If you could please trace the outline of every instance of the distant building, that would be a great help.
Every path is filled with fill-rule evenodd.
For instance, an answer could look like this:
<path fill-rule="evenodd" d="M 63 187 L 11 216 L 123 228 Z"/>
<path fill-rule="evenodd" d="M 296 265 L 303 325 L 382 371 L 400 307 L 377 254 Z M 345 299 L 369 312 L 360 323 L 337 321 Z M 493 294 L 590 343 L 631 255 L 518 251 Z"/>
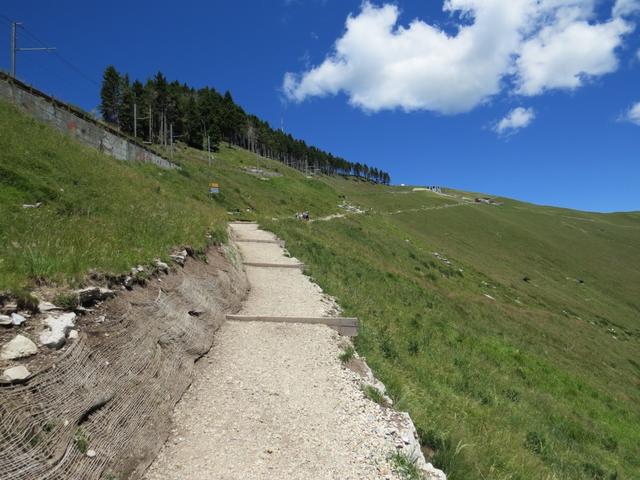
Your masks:
<path fill-rule="evenodd" d="M 422 191 L 430 191 L 436 193 L 442 193 L 442 187 L 438 186 L 428 186 L 424 187 L 419 187 L 413 188 L 414 193 L 415 192 Z"/>

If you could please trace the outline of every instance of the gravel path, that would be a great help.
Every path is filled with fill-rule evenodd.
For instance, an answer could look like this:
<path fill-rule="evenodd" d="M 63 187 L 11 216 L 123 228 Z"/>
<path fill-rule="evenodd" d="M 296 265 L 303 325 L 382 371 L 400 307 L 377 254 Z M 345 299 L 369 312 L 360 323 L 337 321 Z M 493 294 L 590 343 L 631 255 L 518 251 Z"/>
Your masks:
<path fill-rule="evenodd" d="M 228 322 L 217 334 L 212 352 L 205 361 L 198 379 L 178 405 L 174 419 L 176 426 L 171 439 L 147 473 L 146 480 L 277 479 L 366 479 L 395 478 L 385 458 L 396 449 L 393 440 L 387 434 L 386 411 L 364 397 L 359 388 L 357 375 L 341 366 L 337 358 L 339 353 L 337 334 L 323 326 Z"/>
<path fill-rule="evenodd" d="M 277 240 L 277 237 L 273 233 L 261 230 L 260 230 L 256 224 L 245 224 L 239 223 L 237 224 L 232 224 L 231 226 L 233 233 L 237 239 L 244 240 Z"/>
<path fill-rule="evenodd" d="M 294 257 L 288 256 L 284 248 L 278 244 L 258 243 L 238 243 L 238 248 L 244 260 L 248 262 L 286 264 L 296 264 L 301 263 Z"/>
<path fill-rule="evenodd" d="M 398 438 L 392 419 L 394 412 L 366 399 L 361 390 L 361 378 L 351 370 L 344 368 L 338 358 L 341 339 L 333 330 L 321 325 L 280 324 L 248 322 L 227 322 L 217 333 L 212 351 L 201 361 L 198 377 L 176 408 L 172 436 L 145 475 L 146 480 L 277 479 L 397 479 L 387 458 L 397 450 Z M 312 316 L 329 314 L 335 306 L 323 296 L 322 291 L 297 269 L 248 267 L 247 274 L 252 288 L 242 314 Z M 253 256 L 272 256 L 274 244 L 255 244 L 242 250 L 244 261 L 252 261 Z M 233 225 L 234 237 L 267 238 L 254 225 Z"/>

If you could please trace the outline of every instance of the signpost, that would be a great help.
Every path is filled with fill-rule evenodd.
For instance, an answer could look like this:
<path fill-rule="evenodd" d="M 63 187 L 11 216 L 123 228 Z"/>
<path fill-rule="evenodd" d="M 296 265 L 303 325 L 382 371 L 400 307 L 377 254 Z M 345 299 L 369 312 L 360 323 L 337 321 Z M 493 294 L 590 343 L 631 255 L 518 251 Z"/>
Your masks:
<path fill-rule="evenodd" d="M 219 194 L 220 192 L 219 185 L 217 182 L 213 182 L 209 184 L 209 194 L 210 196 Z"/>

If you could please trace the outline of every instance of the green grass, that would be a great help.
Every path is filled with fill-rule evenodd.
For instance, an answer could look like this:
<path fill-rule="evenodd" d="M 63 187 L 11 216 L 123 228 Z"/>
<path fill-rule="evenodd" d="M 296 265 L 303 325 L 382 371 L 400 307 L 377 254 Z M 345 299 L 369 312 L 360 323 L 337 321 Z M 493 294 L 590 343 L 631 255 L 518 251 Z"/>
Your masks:
<path fill-rule="evenodd" d="M 406 455 L 399 452 L 397 452 L 391 456 L 391 461 L 393 465 L 395 470 L 398 474 L 403 480 L 422 480 L 422 475 L 420 471 L 416 466 L 414 460 L 410 458 Z"/>
<path fill-rule="evenodd" d="M 173 246 L 188 244 L 201 251 L 207 246 L 207 232 L 218 242 L 225 241 L 227 219 L 255 219 L 287 241 L 288 250 L 307 265 L 309 272 L 325 291 L 337 297 L 346 315 L 360 317 L 361 330 L 355 345 L 388 389 L 398 408 L 411 412 L 429 459 L 453 480 L 482 479 L 640 479 L 640 213 L 598 214 L 531 205 L 503 198 L 503 206 L 461 205 L 463 191 L 448 197 L 403 188 L 377 186 L 351 179 L 319 177 L 310 179 L 278 163 L 260 158 L 260 166 L 283 174 L 265 181 L 240 169 L 257 163 L 256 157 L 243 150 L 222 147 L 210 170 L 204 153 L 180 148 L 173 156 L 181 171 L 165 171 L 152 166 L 120 162 L 82 147 L 0 102 L 0 290 L 11 289 L 27 300 L 29 289 L 41 283 L 75 284 L 91 269 L 118 273 L 167 255 Z M 337 212 L 344 199 L 368 212 L 326 222 L 302 223 L 291 218 L 296 211 L 309 210 L 313 218 Z M 210 181 L 220 181 L 222 194 L 210 200 L 205 192 Z M 22 209 L 22 203 L 44 202 L 40 209 Z"/>
<path fill-rule="evenodd" d="M 89 448 L 89 439 L 84 431 L 79 427 L 76 430 L 74 437 L 74 443 L 78 449 L 82 454 L 86 454 Z"/>
<path fill-rule="evenodd" d="M 187 244 L 202 252 L 207 243 L 206 234 L 211 232 L 214 242 L 226 241 L 226 221 L 230 219 L 254 219 L 257 214 L 269 216 L 290 215 L 307 208 L 314 216 L 333 209 L 338 202 L 337 193 L 325 183 L 310 179 L 275 162 L 259 159 L 261 167 L 279 170 L 285 175 L 265 181 L 241 171 L 240 166 L 255 166 L 256 157 L 243 150 L 222 147 L 210 169 L 207 157 L 200 151 L 178 149 L 173 158 L 183 168 L 173 171 L 162 170 L 154 166 L 122 162 L 80 145 L 68 137 L 37 122 L 4 102 L 0 102 L 0 291 L 28 289 L 42 283 L 78 284 L 91 269 L 112 273 L 126 272 L 135 264 L 150 264 L 156 256 L 167 260 L 171 247 Z M 213 199 L 207 198 L 208 184 L 212 181 L 220 181 L 222 193 Z M 42 202 L 42 208 L 23 209 L 22 205 Z"/>
<path fill-rule="evenodd" d="M 362 319 L 356 347 L 389 388 L 400 409 L 408 409 L 422 433 L 422 442 L 435 464 L 446 471 L 452 480 L 474 478 L 521 479 L 577 478 L 634 478 L 640 476 L 640 370 L 638 360 L 640 297 L 637 290 L 640 280 L 640 214 L 598 215 L 529 205 L 506 200 L 504 206 L 471 205 L 393 215 L 379 214 L 415 205 L 425 207 L 457 202 L 428 193 L 395 194 L 382 187 L 353 186 L 353 182 L 334 180 L 328 182 L 354 202 L 378 212 L 323 223 L 264 222 L 286 241 L 291 253 L 305 262 L 311 274 L 327 292 L 336 296 L 347 314 Z M 451 261 L 451 266 L 434 256 L 434 252 Z"/>
<path fill-rule="evenodd" d="M 383 393 L 375 387 L 371 385 L 365 385 L 363 388 L 363 392 L 365 396 L 372 401 L 379 404 L 384 406 L 386 403 Z"/>
<path fill-rule="evenodd" d="M 340 353 L 339 358 L 342 363 L 347 363 L 352 360 L 355 356 L 356 352 L 353 346 L 349 345 Z"/>

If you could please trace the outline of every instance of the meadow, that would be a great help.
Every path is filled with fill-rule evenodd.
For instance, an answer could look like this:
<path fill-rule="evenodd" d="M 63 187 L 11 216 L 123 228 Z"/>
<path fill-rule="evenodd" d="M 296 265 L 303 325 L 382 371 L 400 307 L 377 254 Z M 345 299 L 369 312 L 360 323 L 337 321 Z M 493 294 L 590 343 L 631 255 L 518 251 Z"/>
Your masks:
<path fill-rule="evenodd" d="M 398 407 L 409 411 L 418 427 L 426 455 L 452 479 L 640 479 L 640 263 L 640 213 L 596 214 L 534 205 L 501 198 L 502 205 L 475 204 L 473 193 L 449 190 L 446 196 L 399 187 L 386 187 L 351 178 L 306 176 L 279 163 L 222 144 L 210 167 L 206 153 L 182 147 L 165 152 L 181 169 L 168 171 L 153 166 L 121 162 L 84 147 L 0 102 L 0 290 L 27 291 L 42 284 L 63 287 L 79 285 L 90 270 L 119 273 L 168 255 L 174 246 L 189 245 L 202 252 L 210 242 L 225 242 L 228 220 L 254 219 L 286 240 L 289 251 L 305 263 L 309 274 L 330 294 L 337 297 L 346 315 L 359 316 L 362 328 L 355 345 L 390 391 Z M 312 219 L 341 212 L 338 205 L 346 201 L 365 210 L 328 221 L 301 222 L 294 219 L 295 212 L 309 210 Z M 206 188 L 211 181 L 220 182 L 221 194 L 210 199 Z M 253 166 L 269 171 L 269 177 L 246 171 Z M 41 208 L 22 208 L 41 201 Z"/>
<path fill-rule="evenodd" d="M 265 226 L 284 238 L 290 251 L 308 265 L 309 272 L 327 292 L 337 297 L 346 314 L 360 317 L 363 326 L 356 347 L 390 389 L 398 407 L 409 411 L 419 427 L 425 453 L 453 479 L 602 479 L 637 478 L 640 474 L 640 371 L 637 358 L 640 339 L 640 271 L 640 214 L 598 215 L 530 205 L 505 199 L 502 206 L 457 203 L 468 193 L 452 192 L 449 198 L 425 192 L 412 192 L 335 180 L 329 182 L 352 202 L 372 210 L 328 223 L 266 222 Z M 447 202 L 455 207 L 437 209 Z"/>

